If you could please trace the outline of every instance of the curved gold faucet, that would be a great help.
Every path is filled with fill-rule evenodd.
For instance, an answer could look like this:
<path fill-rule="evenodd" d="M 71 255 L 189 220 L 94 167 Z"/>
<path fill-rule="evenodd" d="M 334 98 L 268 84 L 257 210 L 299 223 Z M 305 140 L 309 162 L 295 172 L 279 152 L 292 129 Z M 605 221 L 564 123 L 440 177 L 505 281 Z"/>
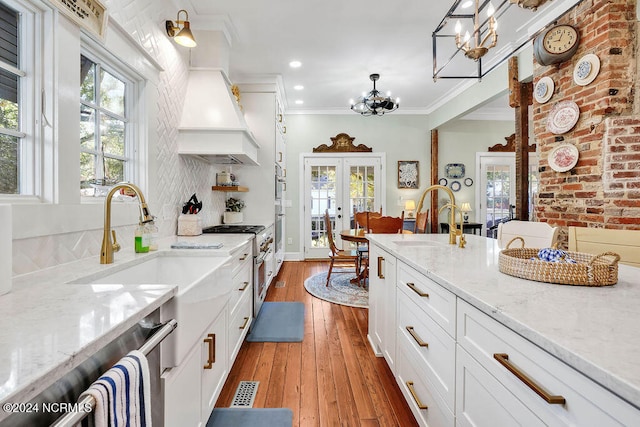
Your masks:
<path fill-rule="evenodd" d="M 428 193 L 434 190 L 442 190 L 446 192 L 450 200 L 449 204 L 455 207 L 455 197 L 452 191 L 447 187 L 440 185 L 431 185 L 424 191 L 419 200 L 417 208 L 415 213 L 421 212 L 423 205 L 424 200 L 427 194 Z M 455 210 L 453 207 L 450 212 L 449 225 L 449 244 L 457 244 L 456 238 L 458 234 L 456 225 L 455 220 Z"/>
<path fill-rule="evenodd" d="M 446 207 L 454 211 L 454 219 L 455 217 L 455 210 L 458 209 L 459 217 L 460 215 L 460 220 L 459 227 L 454 225 L 455 231 L 456 236 L 461 236 L 458 244 L 460 248 L 464 248 L 466 243 L 465 237 L 463 233 L 463 225 L 464 223 L 463 214 L 459 207 L 450 203 L 447 203 L 439 209 L 438 213 L 441 213 Z"/>
<path fill-rule="evenodd" d="M 133 191 L 138 196 L 140 211 L 140 223 L 152 222 L 153 218 L 149 212 L 144 196 L 138 187 L 129 183 L 119 183 L 112 188 L 107 195 L 105 201 L 105 208 L 104 223 L 103 238 L 101 247 L 100 264 L 108 264 L 113 263 L 113 253 L 119 251 L 121 246 L 117 243 L 115 230 L 111 230 L 111 204 L 114 194 L 121 189 L 127 188 Z"/>

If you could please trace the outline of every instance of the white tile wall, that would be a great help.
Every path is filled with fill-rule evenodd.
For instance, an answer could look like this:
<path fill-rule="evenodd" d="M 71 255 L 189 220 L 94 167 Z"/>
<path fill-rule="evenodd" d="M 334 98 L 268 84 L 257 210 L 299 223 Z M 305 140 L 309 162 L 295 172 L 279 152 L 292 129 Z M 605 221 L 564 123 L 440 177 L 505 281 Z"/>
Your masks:
<path fill-rule="evenodd" d="M 224 207 L 224 193 L 211 192 L 211 186 L 219 169 L 193 159 L 180 157 L 176 152 L 177 140 L 177 127 L 182 107 L 181 93 L 186 86 L 188 67 L 187 60 L 188 54 L 187 50 L 172 43 L 164 33 L 164 21 L 175 15 L 175 5 L 169 0 L 102 0 L 110 14 L 109 19 L 117 20 L 161 65 L 165 71 L 161 73 L 158 89 L 158 114 L 156 126 L 158 137 L 156 157 L 156 162 L 158 169 L 157 198 L 148 199 L 149 205 L 153 207 L 152 213 L 157 216 L 161 237 L 175 234 L 179 209 L 194 192 L 203 201 L 202 222 L 206 225 L 219 225 Z M 13 275 L 19 275 L 87 257 L 98 257 L 102 238 L 102 229 L 16 240 L 13 241 Z M 133 242 L 134 227 L 121 227 L 117 229 L 119 242 Z M 171 206 L 173 214 L 170 218 L 163 218 L 163 206 Z"/>

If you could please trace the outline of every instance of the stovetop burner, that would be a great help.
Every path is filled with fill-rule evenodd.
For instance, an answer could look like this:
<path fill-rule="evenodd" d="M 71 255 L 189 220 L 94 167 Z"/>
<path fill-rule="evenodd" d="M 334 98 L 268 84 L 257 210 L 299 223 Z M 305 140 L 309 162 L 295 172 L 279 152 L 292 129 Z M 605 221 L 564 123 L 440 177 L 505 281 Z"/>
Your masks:
<path fill-rule="evenodd" d="M 265 227 L 261 225 L 218 225 L 216 226 L 206 227 L 201 231 L 204 233 L 248 233 L 257 234 L 265 229 Z"/>

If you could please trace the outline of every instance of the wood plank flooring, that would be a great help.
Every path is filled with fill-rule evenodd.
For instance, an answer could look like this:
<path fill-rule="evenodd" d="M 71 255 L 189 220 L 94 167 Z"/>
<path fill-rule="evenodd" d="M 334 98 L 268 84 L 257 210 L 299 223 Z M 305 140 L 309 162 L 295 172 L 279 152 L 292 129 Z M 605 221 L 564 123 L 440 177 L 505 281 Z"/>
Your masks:
<path fill-rule="evenodd" d="M 306 277 L 328 270 L 328 262 L 307 261 L 303 262 L 285 262 L 279 274 L 274 280 L 267 295 L 266 301 L 299 301 L 305 303 L 305 333 L 302 343 L 254 343 L 244 342 L 215 407 L 228 407 L 240 381 L 260 381 L 254 407 L 286 407 L 294 410 L 293 425 L 302 427 L 325 426 L 417 426 L 416 422 L 397 385 L 384 359 L 375 357 L 367 340 L 368 310 L 332 304 L 314 297 L 307 293 L 303 284 Z M 281 288 L 274 287 L 277 281 L 284 281 L 285 286 Z"/>

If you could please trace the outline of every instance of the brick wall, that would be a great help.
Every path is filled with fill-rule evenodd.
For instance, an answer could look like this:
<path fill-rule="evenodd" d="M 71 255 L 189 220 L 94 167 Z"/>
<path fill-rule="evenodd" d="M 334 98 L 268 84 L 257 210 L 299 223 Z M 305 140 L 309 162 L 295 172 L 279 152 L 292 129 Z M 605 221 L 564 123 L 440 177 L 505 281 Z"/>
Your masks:
<path fill-rule="evenodd" d="M 640 229 L 640 115 L 634 115 L 634 101 L 636 81 L 636 0 L 585 0 L 557 22 L 561 24 L 571 24 L 579 30 L 581 41 L 577 52 L 569 61 L 548 66 L 534 65 L 534 84 L 543 76 L 550 76 L 555 82 L 555 90 L 552 98 L 546 104 L 533 103 L 534 133 L 540 156 L 540 183 L 534 219 L 547 222 L 552 225 L 561 227 L 561 242 L 566 244 L 568 226 Z M 580 108 L 580 117 L 575 127 L 564 135 L 555 135 L 546 129 L 547 118 L 555 103 L 572 99 Z M 550 169 L 547 159 L 548 153 L 561 143 L 571 143 L 579 149 L 579 161 L 572 170 L 560 173 Z M 600 72 L 593 82 L 585 86 L 579 86 L 573 80 L 573 69 L 582 56 L 589 53 L 597 55 L 600 60 Z"/>

